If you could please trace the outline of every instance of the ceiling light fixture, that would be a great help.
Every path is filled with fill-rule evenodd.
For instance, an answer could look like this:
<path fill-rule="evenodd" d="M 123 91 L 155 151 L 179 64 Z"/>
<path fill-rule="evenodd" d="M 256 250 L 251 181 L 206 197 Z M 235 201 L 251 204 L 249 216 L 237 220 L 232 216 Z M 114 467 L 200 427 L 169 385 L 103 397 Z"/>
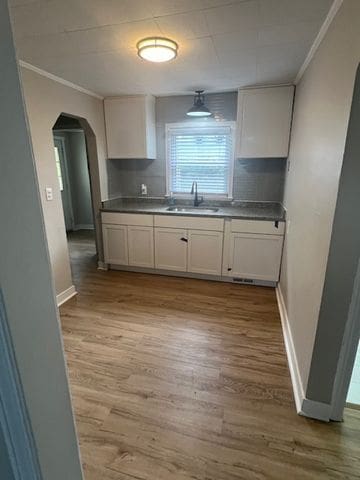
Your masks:
<path fill-rule="evenodd" d="M 204 90 L 197 90 L 196 92 L 195 90 L 194 102 L 193 106 L 188 110 L 187 114 L 188 116 L 197 117 L 207 117 L 213 115 L 205 105 L 205 98 L 204 93 L 203 95 Z"/>
<path fill-rule="evenodd" d="M 159 37 L 150 37 L 140 40 L 137 44 L 138 56 L 145 60 L 158 63 L 168 61 L 173 59 L 177 56 L 178 48 L 178 44 L 172 40 L 167 38 Z"/>

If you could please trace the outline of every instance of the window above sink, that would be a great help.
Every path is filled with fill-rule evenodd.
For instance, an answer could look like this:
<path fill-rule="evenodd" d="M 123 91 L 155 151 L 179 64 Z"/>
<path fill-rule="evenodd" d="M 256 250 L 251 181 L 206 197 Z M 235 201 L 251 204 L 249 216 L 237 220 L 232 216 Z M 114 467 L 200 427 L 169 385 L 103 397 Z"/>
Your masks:
<path fill-rule="evenodd" d="M 166 124 L 166 138 L 167 148 L 166 152 L 167 182 L 167 194 L 182 198 L 190 198 L 190 193 L 193 181 L 197 181 L 199 194 L 214 199 L 228 199 L 232 197 L 235 133 L 235 122 L 218 122 L 191 122 L 171 124 Z"/>

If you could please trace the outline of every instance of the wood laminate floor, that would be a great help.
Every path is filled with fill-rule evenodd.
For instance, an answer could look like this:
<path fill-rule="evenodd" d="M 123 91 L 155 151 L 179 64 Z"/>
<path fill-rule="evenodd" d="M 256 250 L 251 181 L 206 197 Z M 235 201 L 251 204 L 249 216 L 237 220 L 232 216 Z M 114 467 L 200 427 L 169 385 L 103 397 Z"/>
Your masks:
<path fill-rule="evenodd" d="M 61 307 L 61 319 L 82 458 L 86 480 L 161 480 L 360 479 L 360 411 L 346 410 L 345 423 L 325 424 L 296 415 L 275 295 L 273 289 L 151 275 L 96 270 L 94 243 L 86 232 L 70 236 L 73 275 L 79 294 Z"/>

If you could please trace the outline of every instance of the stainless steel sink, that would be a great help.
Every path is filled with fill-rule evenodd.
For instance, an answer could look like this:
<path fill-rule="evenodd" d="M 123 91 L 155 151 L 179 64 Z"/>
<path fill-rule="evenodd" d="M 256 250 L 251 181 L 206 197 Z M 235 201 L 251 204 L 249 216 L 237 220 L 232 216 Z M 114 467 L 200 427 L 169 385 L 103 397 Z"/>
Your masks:
<path fill-rule="evenodd" d="M 219 210 L 218 208 L 204 207 L 169 207 L 165 210 L 172 212 L 183 213 L 210 213 L 214 213 L 218 211 Z"/>

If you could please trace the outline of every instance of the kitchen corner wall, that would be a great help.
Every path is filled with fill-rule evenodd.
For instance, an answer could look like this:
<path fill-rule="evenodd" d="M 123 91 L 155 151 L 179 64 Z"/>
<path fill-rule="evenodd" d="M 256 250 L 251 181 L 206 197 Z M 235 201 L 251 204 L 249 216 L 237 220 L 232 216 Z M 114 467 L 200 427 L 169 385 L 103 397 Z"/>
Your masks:
<path fill-rule="evenodd" d="M 107 161 L 108 183 L 109 198 L 115 198 L 121 196 L 136 196 L 140 194 L 140 184 L 147 184 L 149 196 L 162 197 L 166 192 L 166 160 L 165 127 L 167 123 L 186 122 L 195 122 L 187 117 L 186 113 L 193 102 L 193 95 L 180 96 L 158 97 L 156 103 L 157 160 L 135 159 L 112 159 Z M 286 164 L 286 160 L 281 158 L 267 159 L 261 158 L 257 159 L 235 159 L 233 193 L 234 199 L 246 201 L 268 201 L 281 202 L 283 198 Z M 206 104 L 214 116 L 207 122 L 222 121 L 236 121 L 237 109 L 237 91 L 206 95 Z"/>
<path fill-rule="evenodd" d="M 343 282 L 350 273 L 347 262 L 339 262 L 336 281 L 330 293 L 327 289 L 323 290 L 327 265 L 333 269 L 333 259 L 328 265 L 328 257 L 341 170 L 343 165 L 344 151 L 356 74 L 359 63 L 360 41 L 360 0 L 346 0 L 342 4 L 313 58 L 297 86 L 295 100 L 289 159 L 290 167 L 286 183 L 285 204 L 287 211 L 287 230 L 282 261 L 280 285 L 285 308 L 297 366 L 293 366 L 294 371 L 298 370 L 303 389 L 308 399 L 329 404 L 334 382 L 334 377 L 346 319 L 343 314 L 344 290 L 349 286 Z M 343 246 L 347 236 L 351 237 L 351 230 L 342 227 L 343 241 L 336 244 Z M 328 296 L 336 300 L 329 315 Z M 349 219 L 356 223 L 360 219 L 348 210 Z M 352 181 L 359 182 L 357 172 L 354 166 Z M 356 155 L 354 144 L 348 154 Z M 346 255 L 352 253 L 349 247 L 345 247 Z M 351 140 L 355 133 L 350 130 Z M 319 312 L 321 322 L 318 326 Z"/>
<path fill-rule="evenodd" d="M 90 147 L 99 171 L 100 189 L 98 202 L 108 199 L 106 171 L 106 144 L 103 101 L 99 99 L 52 80 L 22 66 L 21 77 L 25 103 L 29 120 L 29 125 L 37 171 L 40 195 L 44 217 L 46 234 L 57 295 L 69 289 L 72 285 L 72 280 L 62 204 L 55 163 L 53 135 L 52 129 L 60 114 L 67 114 L 86 119 L 96 138 L 96 143 L 91 139 Z M 52 187 L 54 196 L 52 201 L 47 201 L 45 195 L 45 187 Z M 101 258 L 102 253 L 100 248 L 99 253 Z"/>

